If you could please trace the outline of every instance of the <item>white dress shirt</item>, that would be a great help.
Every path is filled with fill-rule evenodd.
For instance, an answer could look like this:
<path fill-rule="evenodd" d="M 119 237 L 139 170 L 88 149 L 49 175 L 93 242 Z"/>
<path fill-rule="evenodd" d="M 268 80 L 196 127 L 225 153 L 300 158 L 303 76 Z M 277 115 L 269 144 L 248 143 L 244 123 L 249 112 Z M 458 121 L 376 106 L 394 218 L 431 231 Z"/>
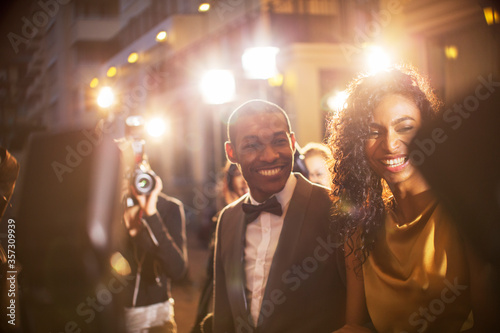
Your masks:
<path fill-rule="evenodd" d="M 281 217 L 268 212 L 262 212 L 256 220 L 247 225 L 245 238 L 246 244 L 244 253 L 245 257 L 246 293 L 250 307 L 250 312 L 256 326 L 258 320 L 262 302 L 272 261 L 277 247 L 285 216 L 293 193 L 297 182 L 296 178 L 292 173 L 287 181 L 283 190 L 275 194 L 282 207 L 283 213 Z M 249 194 L 251 204 L 256 205 L 260 204 Z"/>

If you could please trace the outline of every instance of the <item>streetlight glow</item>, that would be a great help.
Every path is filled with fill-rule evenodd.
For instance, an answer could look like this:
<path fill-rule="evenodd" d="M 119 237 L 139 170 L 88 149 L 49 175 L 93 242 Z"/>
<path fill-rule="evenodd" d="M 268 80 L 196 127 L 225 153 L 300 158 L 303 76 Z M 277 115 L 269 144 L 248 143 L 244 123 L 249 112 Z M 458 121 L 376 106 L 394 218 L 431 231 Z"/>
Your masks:
<path fill-rule="evenodd" d="M 274 76 L 268 79 L 268 84 L 272 87 L 279 87 L 283 85 L 284 78 L 282 74 L 279 73 Z"/>
<path fill-rule="evenodd" d="M 117 68 L 115 66 L 111 66 L 108 70 L 107 72 L 107 76 L 109 77 L 113 77 L 115 76 L 117 72 Z"/>
<path fill-rule="evenodd" d="M 111 88 L 109 87 L 103 87 L 99 92 L 97 100 L 97 104 L 102 108 L 107 108 L 111 106 L 114 102 L 114 94 Z"/>
<path fill-rule="evenodd" d="M 132 52 L 128 57 L 128 62 L 132 64 L 133 63 L 137 62 L 139 57 L 137 52 Z"/>
<path fill-rule="evenodd" d="M 249 48 L 245 50 L 242 56 L 242 65 L 245 72 L 248 77 L 252 79 L 268 79 L 278 74 L 276 66 L 276 56 L 279 52 L 279 48 L 275 47 L 255 47 L 253 48 Z"/>
<path fill-rule="evenodd" d="M 97 87 L 99 83 L 99 79 L 95 77 L 95 78 L 92 79 L 89 85 L 91 88 L 95 88 Z"/>
<path fill-rule="evenodd" d="M 207 12 L 210 8 L 210 4 L 208 3 L 201 3 L 199 6 L 198 11 L 201 12 Z"/>
<path fill-rule="evenodd" d="M 158 42 L 162 42 L 166 40 L 167 38 L 167 32 L 165 31 L 160 31 L 156 36 L 156 41 Z"/>
<path fill-rule="evenodd" d="M 485 17 L 485 19 L 488 25 L 492 25 L 500 23 L 500 17 L 498 12 L 496 8 L 492 7 L 486 7 L 482 9 Z"/>
<path fill-rule="evenodd" d="M 231 71 L 227 70 L 210 70 L 205 73 L 201 79 L 199 87 L 203 97 L 205 103 L 212 104 L 221 104 L 226 103 L 234 99 L 235 91 L 235 81 L 234 76 Z"/>
<path fill-rule="evenodd" d="M 458 56 L 458 51 L 457 47 L 453 45 L 448 45 L 450 46 L 445 46 L 445 52 L 446 58 L 451 59 L 456 59 Z"/>

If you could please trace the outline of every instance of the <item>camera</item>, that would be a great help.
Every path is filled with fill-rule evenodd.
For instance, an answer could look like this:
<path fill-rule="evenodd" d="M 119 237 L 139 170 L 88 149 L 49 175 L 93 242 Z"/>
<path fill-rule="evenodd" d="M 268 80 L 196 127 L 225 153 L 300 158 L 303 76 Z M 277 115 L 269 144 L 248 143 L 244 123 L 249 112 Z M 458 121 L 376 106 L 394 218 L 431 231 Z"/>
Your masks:
<path fill-rule="evenodd" d="M 146 167 L 142 164 L 136 166 L 131 177 L 131 183 L 134 187 L 138 194 L 143 194 L 147 195 L 152 192 L 156 185 L 155 174 L 150 168 Z"/>
<path fill-rule="evenodd" d="M 132 170 L 128 175 L 130 182 L 137 192 L 138 194 L 143 195 L 141 194 L 147 195 L 152 192 L 156 185 L 156 181 L 155 177 L 156 175 L 150 167 L 145 157 L 145 141 L 143 137 L 144 135 L 144 119 L 140 116 L 128 116 L 125 122 L 126 124 L 126 137 L 130 142 L 132 147 L 134 163 Z"/>

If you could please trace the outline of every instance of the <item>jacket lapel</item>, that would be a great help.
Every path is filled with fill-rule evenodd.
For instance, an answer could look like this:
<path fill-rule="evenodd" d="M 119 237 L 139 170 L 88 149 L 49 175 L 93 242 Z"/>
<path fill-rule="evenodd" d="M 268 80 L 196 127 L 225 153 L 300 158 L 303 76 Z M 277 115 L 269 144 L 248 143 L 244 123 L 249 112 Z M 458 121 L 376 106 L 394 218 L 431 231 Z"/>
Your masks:
<path fill-rule="evenodd" d="M 226 267 L 230 267 L 231 273 L 225 275 L 228 275 L 227 282 L 230 291 L 229 296 L 230 299 L 234 300 L 233 309 L 244 316 L 243 318 L 248 318 L 249 312 L 245 290 L 246 284 L 244 260 L 245 233 L 246 227 L 244 221 L 244 214 L 241 207 L 242 203 L 249 201 L 248 195 L 246 195 L 236 206 L 234 210 L 234 216 L 228 218 L 234 229 L 232 233 L 227 233 L 235 236 L 231 242 L 231 248 L 228 249 L 229 253 L 229 262 Z"/>
<path fill-rule="evenodd" d="M 283 272 L 290 268 L 296 256 L 294 249 L 298 243 L 304 221 L 310 195 L 312 191 L 312 185 L 300 174 L 294 174 L 297 179 L 296 186 L 289 204 L 287 212 L 283 222 L 283 226 L 272 262 L 265 290 L 264 299 L 269 299 L 269 293 L 276 289 L 283 290 L 281 275 Z M 259 318 L 260 322 L 265 318 Z"/>

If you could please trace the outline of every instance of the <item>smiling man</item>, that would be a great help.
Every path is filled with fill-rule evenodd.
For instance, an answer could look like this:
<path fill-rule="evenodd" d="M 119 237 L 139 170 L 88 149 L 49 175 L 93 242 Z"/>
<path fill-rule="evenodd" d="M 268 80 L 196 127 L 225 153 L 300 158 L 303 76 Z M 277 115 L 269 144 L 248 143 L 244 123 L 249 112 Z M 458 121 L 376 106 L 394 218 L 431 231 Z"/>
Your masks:
<path fill-rule="evenodd" d="M 331 332 L 343 325 L 345 306 L 344 266 L 343 255 L 329 235 L 330 215 L 330 202 L 328 189 L 312 184 L 299 174 L 292 173 L 295 148 L 295 136 L 286 113 L 276 105 L 262 100 L 252 100 L 242 105 L 231 114 L 228 124 L 228 141 L 225 145 L 227 158 L 238 166 L 249 187 L 249 193 L 225 208 L 219 217 L 216 241 L 215 280 L 214 332 Z"/>

